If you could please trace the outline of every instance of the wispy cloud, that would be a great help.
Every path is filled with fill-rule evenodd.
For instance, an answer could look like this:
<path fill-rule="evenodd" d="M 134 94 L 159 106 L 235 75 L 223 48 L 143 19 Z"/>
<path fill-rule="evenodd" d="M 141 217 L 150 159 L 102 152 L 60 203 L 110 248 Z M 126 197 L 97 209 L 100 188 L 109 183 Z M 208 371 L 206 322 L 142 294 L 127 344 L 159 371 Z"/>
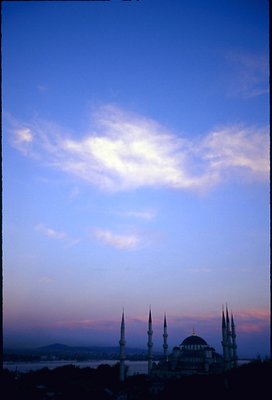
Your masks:
<path fill-rule="evenodd" d="M 35 229 L 41 233 L 47 236 L 48 237 L 55 239 L 61 239 L 59 240 L 67 239 L 67 235 L 65 232 L 57 231 L 42 224 L 37 224 L 39 225 L 36 225 Z"/>
<path fill-rule="evenodd" d="M 187 190 L 205 190 L 222 182 L 226 177 L 226 172 L 235 169 L 237 174 L 241 171 L 241 177 L 250 177 L 254 179 L 268 179 L 269 163 L 269 140 L 268 129 L 236 126 L 225 126 L 212 131 L 198 139 L 190 140 L 170 132 L 156 122 L 121 110 L 112 106 L 107 106 L 99 109 L 93 116 L 95 127 L 86 135 L 75 138 L 67 134 L 64 129 L 46 122 L 36 121 L 31 125 L 24 126 L 14 131 L 12 144 L 24 154 L 34 156 L 51 167 L 64 171 L 106 191 L 125 191 L 147 187 L 180 189 Z"/>
<path fill-rule="evenodd" d="M 246 99 L 269 93 L 269 71 L 268 56 L 252 54 L 236 50 L 231 50 L 224 54 L 225 58 L 231 69 L 231 80 L 228 91 L 228 95 L 232 97 L 238 97 Z"/>
<path fill-rule="evenodd" d="M 167 319 L 168 325 L 171 330 L 180 332 L 180 330 L 190 335 L 193 327 L 197 328 L 197 334 L 204 334 L 208 332 L 216 331 L 220 332 L 221 322 L 221 310 L 218 312 L 211 312 L 191 314 L 183 313 L 179 315 L 167 315 Z M 269 324 L 269 312 L 264 309 L 247 309 L 234 312 L 234 318 L 237 334 L 253 334 L 267 331 Z M 120 323 L 119 319 L 100 320 L 84 319 L 76 319 L 74 320 L 69 320 L 57 321 L 56 325 L 60 327 L 73 328 L 100 329 L 102 330 L 111 328 L 115 329 L 119 329 Z M 138 329 L 141 332 L 145 331 L 145 327 L 147 323 L 148 316 L 147 312 L 143 314 L 126 315 L 126 320 L 127 328 L 130 328 L 134 330 Z M 157 331 L 162 329 L 163 321 L 163 311 L 161 315 L 153 313 L 153 324 Z"/>
<path fill-rule="evenodd" d="M 270 317 L 268 309 L 245 309 L 243 310 L 238 310 L 234 311 L 234 319 L 236 327 L 236 332 L 247 334 L 263 332 L 267 331 L 269 326 L 269 319 Z M 221 319 L 221 314 L 215 313 L 210 312 L 197 315 L 187 315 L 185 314 L 177 316 L 172 315 L 168 317 L 169 323 L 177 327 L 181 326 L 186 329 L 188 329 L 196 324 L 203 330 L 209 329 L 212 327 L 217 328 Z"/>
<path fill-rule="evenodd" d="M 41 223 L 35 226 L 35 230 L 44 235 L 52 239 L 60 240 L 65 241 L 65 242 L 68 246 L 72 246 L 78 244 L 80 241 L 80 239 L 71 238 L 67 233 L 62 231 L 58 231 L 45 225 Z"/>
<path fill-rule="evenodd" d="M 16 129 L 14 132 L 12 139 L 12 144 L 19 150 L 24 154 L 27 155 L 28 153 L 28 149 L 31 148 L 31 143 L 33 140 L 33 136 L 30 129 L 25 127 L 25 128 Z"/>
<path fill-rule="evenodd" d="M 263 179 L 266 175 L 268 178 L 269 166 L 269 137 L 265 130 L 256 130 L 252 128 L 236 127 L 223 127 L 219 129 L 212 131 L 203 141 L 200 147 L 200 151 L 204 159 L 208 161 L 210 169 L 222 174 L 230 171 L 232 173 L 234 168 L 236 171 L 243 170 L 247 177 Z"/>
<path fill-rule="evenodd" d="M 95 231 L 94 229 L 94 234 L 95 238 L 104 243 L 119 249 L 134 249 L 139 245 L 140 241 L 140 237 L 134 234 L 116 234 L 107 229 L 96 229 Z"/>
<path fill-rule="evenodd" d="M 147 210 L 143 210 L 141 211 L 128 211 L 120 212 L 119 215 L 126 217 L 145 220 L 151 220 L 155 218 L 157 213 L 154 211 Z"/>
<path fill-rule="evenodd" d="M 239 331 L 244 333 L 248 333 L 261 332 L 267 329 L 269 325 L 270 315 L 268 310 L 262 309 L 247 309 L 249 310 L 244 310 L 237 313 L 237 319 L 239 323 Z"/>
<path fill-rule="evenodd" d="M 43 92 L 47 92 L 48 90 L 48 86 L 43 84 L 38 84 L 37 87 L 38 91 Z"/>

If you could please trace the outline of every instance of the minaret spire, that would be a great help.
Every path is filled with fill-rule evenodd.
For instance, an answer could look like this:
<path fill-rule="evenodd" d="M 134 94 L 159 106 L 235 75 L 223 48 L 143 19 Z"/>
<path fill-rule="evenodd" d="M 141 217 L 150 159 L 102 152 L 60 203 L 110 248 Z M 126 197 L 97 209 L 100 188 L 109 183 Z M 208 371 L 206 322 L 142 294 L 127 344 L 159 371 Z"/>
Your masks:
<path fill-rule="evenodd" d="M 164 314 L 164 328 L 163 339 L 163 343 L 164 357 L 167 362 L 168 359 L 167 352 L 168 348 L 167 337 L 168 339 L 167 327 L 166 314 Z"/>
<path fill-rule="evenodd" d="M 222 306 L 222 344 L 223 351 L 224 367 L 226 369 L 228 369 L 228 356 L 227 339 L 227 329 L 225 315 L 224 310 L 224 306 Z"/>
<path fill-rule="evenodd" d="M 153 333 L 152 326 L 152 319 L 151 310 L 151 306 L 150 306 L 148 324 L 148 332 L 147 330 L 148 338 L 148 344 L 147 342 L 148 350 L 148 374 L 150 375 L 152 368 L 152 349 L 153 345 L 152 338 Z"/>
<path fill-rule="evenodd" d="M 120 332 L 120 339 L 119 343 L 120 347 L 120 363 L 119 378 L 121 382 L 124 381 L 125 377 L 125 343 L 126 345 L 125 336 L 125 325 L 124 314 L 124 310 L 123 308 L 122 316 Z"/>
<path fill-rule="evenodd" d="M 233 360 L 233 367 L 236 368 L 237 366 L 237 352 L 236 335 L 235 325 L 234 322 L 233 315 L 231 312 L 231 328 L 232 342 Z"/>
<path fill-rule="evenodd" d="M 227 336 L 226 339 L 227 349 L 227 353 L 228 369 L 231 368 L 232 364 L 233 355 L 232 340 L 231 330 L 228 308 L 226 304 L 226 332 Z"/>
<path fill-rule="evenodd" d="M 236 333 L 234 319 L 231 311 L 231 318 L 229 318 L 229 313 L 227 303 L 226 305 L 226 311 L 224 314 L 224 305 L 222 311 L 222 340 L 223 354 L 225 370 L 232 368 L 237 366 L 237 354 Z"/>

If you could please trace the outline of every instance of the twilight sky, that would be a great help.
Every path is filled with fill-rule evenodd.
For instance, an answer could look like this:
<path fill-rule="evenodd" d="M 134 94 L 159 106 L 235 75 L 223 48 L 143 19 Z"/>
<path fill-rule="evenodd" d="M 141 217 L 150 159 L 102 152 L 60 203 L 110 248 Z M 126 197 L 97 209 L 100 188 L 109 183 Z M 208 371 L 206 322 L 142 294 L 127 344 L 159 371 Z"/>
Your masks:
<path fill-rule="evenodd" d="M 127 345 L 145 347 L 148 310 L 151 303 L 154 322 L 154 347 L 162 348 L 163 313 L 167 312 L 170 347 L 179 344 L 193 329 L 221 353 L 221 305 L 228 303 L 236 321 L 238 352 L 239 357 L 269 355 L 269 89 L 268 66 L 268 0 L 195 0 L 191 1 L 165 0 L 113 0 L 105 2 L 2 2 L 2 8 L 3 216 L 4 346 L 36 346 L 59 342 L 70 345 L 118 345 L 121 313 L 125 307 Z"/>

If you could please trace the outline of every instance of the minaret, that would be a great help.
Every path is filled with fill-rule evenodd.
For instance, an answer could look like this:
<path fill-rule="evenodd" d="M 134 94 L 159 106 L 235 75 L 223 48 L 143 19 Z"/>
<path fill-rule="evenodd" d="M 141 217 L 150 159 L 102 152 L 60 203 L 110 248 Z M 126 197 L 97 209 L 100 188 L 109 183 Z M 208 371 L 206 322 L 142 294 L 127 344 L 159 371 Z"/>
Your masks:
<path fill-rule="evenodd" d="M 123 382 L 125 378 L 125 343 L 126 345 L 125 338 L 125 328 L 124 315 L 124 311 L 123 309 L 122 316 L 121 326 L 120 333 L 120 339 L 119 343 L 120 347 L 120 363 L 119 378 L 121 382 Z"/>
<path fill-rule="evenodd" d="M 224 369 L 227 369 L 228 367 L 228 358 L 227 341 L 227 330 L 225 317 L 224 310 L 224 305 L 222 308 L 222 341 L 223 355 L 224 365 Z"/>
<path fill-rule="evenodd" d="M 164 316 L 164 327 L 163 340 L 163 344 L 164 358 L 167 362 L 168 360 L 167 352 L 168 348 L 167 337 L 168 339 L 167 329 L 166 314 Z"/>
<path fill-rule="evenodd" d="M 147 333 L 148 335 L 148 344 L 147 342 L 148 350 L 148 375 L 152 374 L 151 373 L 152 367 L 152 346 L 153 348 L 152 338 L 153 332 L 152 328 L 152 324 L 151 307 L 149 311 L 148 329 Z"/>
<path fill-rule="evenodd" d="M 227 305 L 226 307 L 226 325 L 227 341 L 227 345 L 228 363 L 228 369 L 231 368 L 232 364 L 233 357 L 232 338 L 230 323 L 228 311 Z"/>
<path fill-rule="evenodd" d="M 233 367 L 236 368 L 237 366 L 237 352 L 236 335 L 235 325 L 234 323 L 233 314 L 231 314 L 231 329 L 232 341 L 233 359 Z"/>

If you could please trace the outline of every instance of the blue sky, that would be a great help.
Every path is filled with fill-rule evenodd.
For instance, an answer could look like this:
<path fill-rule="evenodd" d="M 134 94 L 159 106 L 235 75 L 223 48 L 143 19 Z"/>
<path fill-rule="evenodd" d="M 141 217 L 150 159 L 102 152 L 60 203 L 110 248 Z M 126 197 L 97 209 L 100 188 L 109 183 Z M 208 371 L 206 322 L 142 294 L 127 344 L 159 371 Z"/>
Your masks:
<path fill-rule="evenodd" d="M 2 2 L 3 209 L 4 311 L 4 342 L 6 346 L 41 345 L 59 341 L 69 344 L 118 344 L 122 306 L 126 311 L 128 345 L 146 346 L 146 324 L 149 305 L 152 304 L 156 348 L 161 346 L 163 312 L 167 312 L 170 345 L 175 345 L 191 334 L 193 328 L 220 351 L 220 320 L 222 303 L 228 302 L 236 318 L 238 347 L 241 356 L 269 353 L 269 91 L 268 64 L 268 1 L 262 1 L 134 1 L 113 0 L 109 2 Z"/>

